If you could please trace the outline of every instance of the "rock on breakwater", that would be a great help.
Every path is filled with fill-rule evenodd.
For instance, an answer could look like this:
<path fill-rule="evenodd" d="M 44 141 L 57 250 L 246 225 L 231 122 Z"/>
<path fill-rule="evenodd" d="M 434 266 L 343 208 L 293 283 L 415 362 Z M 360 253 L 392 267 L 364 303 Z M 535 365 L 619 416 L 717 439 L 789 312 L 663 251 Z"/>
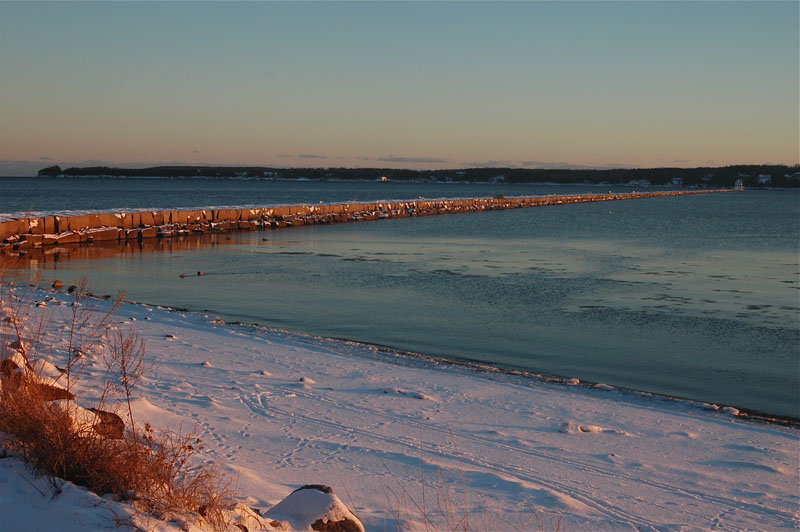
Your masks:
<path fill-rule="evenodd" d="M 475 212 L 554 205 L 728 192 L 733 190 L 663 191 L 598 194 L 456 199 L 421 200 L 311 205 L 276 206 L 259 208 L 144 211 L 88 214 L 72 216 L 25 217 L 0 222 L 0 247 L 16 251 L 26 248 L 56 245 L 114 241 L 134 241 L 152 238 L 170 238 L 182 235 L 241 230 L 274 229 L 314 224 L 325 224 L 442 214 Z"/>

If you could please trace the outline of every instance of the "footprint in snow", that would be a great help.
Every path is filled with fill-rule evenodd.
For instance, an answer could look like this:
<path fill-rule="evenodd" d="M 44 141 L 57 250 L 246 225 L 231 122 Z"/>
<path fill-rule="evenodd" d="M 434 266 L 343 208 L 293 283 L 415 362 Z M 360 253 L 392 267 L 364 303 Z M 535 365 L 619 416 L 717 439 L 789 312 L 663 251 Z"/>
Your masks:
<path fill-rule="evenodd" d="M 620 461 L 618 456 L 612 453 L 608 454 L 597 454 L 589 455 L 601 461 L 611 464 L 616 464 Z"/>
<path fill-rule="evenodd" d="M 749 461 L 727 460 L 720 459 L 701 462 L 694 462 L 700 465 L 705 465 L 732 470 L 753 470 L 779 474 L 783 474 L 784 472 L 782 468 L 766 464 L 750 462 Z"/>
<path fill-rule="evenodd" d="M 674 437 L 693 439 L 697 439 L 699 436 L 696 434 L 691 432 L 681 431 L 675 431 L 677 432 L 672 432 L 667 434 L 667 436 Z"/>
<path fill-rule="evenodd" d="M 572 421 L 567 421 L 562 423 L 558 430 L 559 432 L 567 434 L 576 434 L 599 433 L 609 433 L 630 436 L 628 432 L 615 429 L 608 429 L 594 425 L 584 425 L 578 424 Z"/>
<path fill-rule="evenodd" d="M 723 446 L 723 448 L 733 450 L 739 451 L 760 453 L 767 454 L 771 454 L 772 450 L 764 447 L 756 447 L 751 445 L 733 444 L 728 444 Z"/>
<path fill-rule="evenodd" d="M 310 389 L 313 384 L 314 386 L 317 382 L 312 379 L 307 377 L 300 377 L 298 380 L 298 387 L 304 389 Z"/>
<path fill-rule="evenodd" d="M 216 405 L 216 400 L 212 397 L 208 395 L 193 395 L 187 400 L 190 402 L 201 406 L 208 407 Z"/>
<path fill-rule="evenodd" d="M 396 394 L 421 400 L 436 401 L 433 397 L 427 395 L 420 392 L 412 391 L 408 391 L 400 389 L 394 388 L 387 388 L 382 390 L 384 394 Z"/>

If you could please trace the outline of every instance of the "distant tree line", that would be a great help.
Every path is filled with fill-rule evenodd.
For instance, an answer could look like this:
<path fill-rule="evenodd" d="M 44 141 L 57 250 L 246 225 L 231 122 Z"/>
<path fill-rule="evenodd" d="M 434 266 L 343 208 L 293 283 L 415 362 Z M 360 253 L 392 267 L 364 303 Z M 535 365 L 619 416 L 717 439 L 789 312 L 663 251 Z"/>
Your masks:
<path fill-rule="evenodd" d="M 181 178 L 194 177 L 233 178 L 237 177 L 324 180 L 367 180 L 463 182 L 588 184 L 639 184 L 714 187 L 733 187 L 740 178 L 746 187 L 800 187 L 800 165 L 737 165 L 723 167 L 627 169 L 543 169 L 517 168 L 479 168 L 436 170 L 424 170 L 373 168 L 286 168 L 251 166 L 160 166 L 144 168 L 76 167 L 61 169 L 58 165 L 39 170 L 38 176 L 106 176 L 129 177 L 168 177 Z"/>

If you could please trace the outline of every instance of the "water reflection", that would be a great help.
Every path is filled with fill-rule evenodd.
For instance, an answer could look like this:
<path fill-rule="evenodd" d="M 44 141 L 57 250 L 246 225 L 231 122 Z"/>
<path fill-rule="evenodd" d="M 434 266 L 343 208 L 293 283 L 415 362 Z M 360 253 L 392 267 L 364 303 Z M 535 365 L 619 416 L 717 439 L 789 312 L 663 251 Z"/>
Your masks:
<path fill-rule="evenodd" d="M 79 261 L 88 261 L 95 262 L 106 259 L 128 260 L 153 253 L 165 253 L 172 254 L 186 252 L 202 252 L 216 246 L 230 245 L 236 242 L 230 234 L 211 233 L 207 234 L 191 234 L 173 238 L 156 238 L 127 241 L 109 241 L 86 244 L 74 244 L 59 246 L 48 246 L 15 250 L 9 248 L 0 253 L 0 269 L 6 278 L 19 279 L 33 279 L 36 275 L 36 271 L 53 272 L 62 271 L 73 273 L 73 267 L 64 263 Z"/>

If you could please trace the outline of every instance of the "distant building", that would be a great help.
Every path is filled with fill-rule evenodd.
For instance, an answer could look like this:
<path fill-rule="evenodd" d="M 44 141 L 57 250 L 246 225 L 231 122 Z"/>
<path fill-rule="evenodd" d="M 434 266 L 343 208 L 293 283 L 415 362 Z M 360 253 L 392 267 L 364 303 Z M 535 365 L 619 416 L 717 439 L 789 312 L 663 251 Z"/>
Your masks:
<path fill-rule="evenodd" d="M 761 174 L 758 176 L 758 180 L 759 184 L 764 184 L 766 185 L 771 184 L 772 179 L 771 175 L 765 174 Z"/>
<path fill-rule="evenodd" d="M 671 184 L 674 186 L 683 186 L 683 178 L 679 177 L 673 177 L 671 180 Z"/>

